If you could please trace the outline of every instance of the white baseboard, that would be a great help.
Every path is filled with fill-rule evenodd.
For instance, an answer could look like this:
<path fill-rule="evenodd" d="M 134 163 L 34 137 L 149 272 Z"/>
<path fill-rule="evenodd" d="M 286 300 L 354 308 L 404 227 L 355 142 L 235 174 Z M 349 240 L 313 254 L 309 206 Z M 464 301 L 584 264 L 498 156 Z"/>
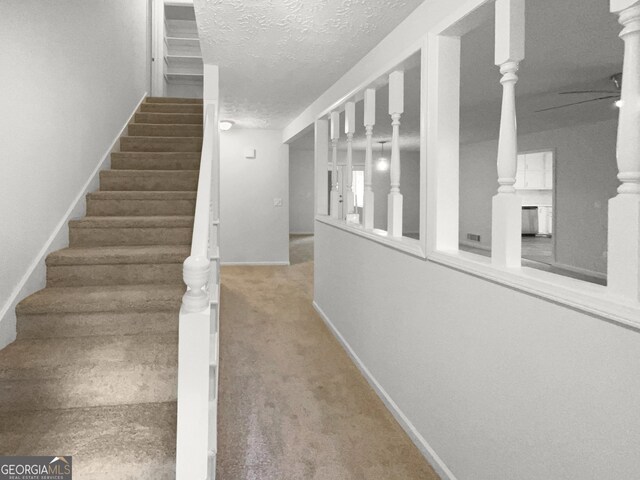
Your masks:
<path fill-rule="evenodd" d="M 367 368 L 321 308 L 314 299 L 313 306 L 329 329 L 337 339 L 359 369 L 365 378 L 412 441 L 418 448 L 442 480 L 456 480 L 456 478 L 437 454 L 402 411 Z"/>
<path fill-rule="evenodd" d="M 288 261 L 261 262 L 250 262 L 252 261 L 244 262 L 228 262 L 222 261 L 220 266 L 290 266 L 290 262 Z"/>
<path fill-rule="evenodd" d="M 47 255 L 52 252 L 68 246 L 68 235 L 67 224 L 70 219 L 79 218 L 85 215 L 86 211 L 85 197 L 87 193 L 97 190 L 99 186 L 99 172 L 110 167 L 110 154 L 119 149 L 119 140 L 147 95 L 146 91 L 121 129 L 117 134 L 109 147 L 61 219 L 5 303 L 0 310 L 0 349 L 14 341 L 16 336 L 16 321 L 15 308 L 20 301 L 29 295 L 45 287 L 46 283 L 46 271 L 45 260 Z"/>
<path fill-rule="evenodd" d="M 291 232 L 288 234 L 293 235 L 314 235 L 314 232 L 312 231 L 310 232 Z"/>

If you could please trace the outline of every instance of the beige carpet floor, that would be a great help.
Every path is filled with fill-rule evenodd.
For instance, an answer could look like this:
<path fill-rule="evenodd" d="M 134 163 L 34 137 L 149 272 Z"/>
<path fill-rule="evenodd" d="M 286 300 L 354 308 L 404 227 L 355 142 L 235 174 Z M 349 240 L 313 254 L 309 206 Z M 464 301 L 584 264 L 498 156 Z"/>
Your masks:
<path fill-rule="evenodd" d="M 313 255 L 313 237 L 293 237 L 291 244 L 291 267 L 222 267 L 221 353 L 217 478 L 221 480 L 436 480 L 437 476 L 391 415 L 316 313 L 312 307 Z"/>

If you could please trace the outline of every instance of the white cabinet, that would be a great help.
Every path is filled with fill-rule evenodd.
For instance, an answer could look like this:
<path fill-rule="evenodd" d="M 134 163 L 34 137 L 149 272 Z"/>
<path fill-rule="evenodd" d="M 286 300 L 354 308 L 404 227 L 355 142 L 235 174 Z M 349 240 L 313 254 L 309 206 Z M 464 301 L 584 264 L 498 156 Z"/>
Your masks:
<path fill-rule="evenodd" d="M 553 151 L 538 152 L 519 154 L 517 158 L 517 167 L 516 182 L 514 186 L 517 190 L 551 190 L 553 187 Z"/>

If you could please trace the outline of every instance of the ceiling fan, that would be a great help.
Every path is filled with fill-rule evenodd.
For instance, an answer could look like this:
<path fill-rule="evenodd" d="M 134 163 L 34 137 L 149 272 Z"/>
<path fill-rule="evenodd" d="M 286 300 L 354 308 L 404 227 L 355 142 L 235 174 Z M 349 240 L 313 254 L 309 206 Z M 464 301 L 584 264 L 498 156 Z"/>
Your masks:
<path fill-rule="evenodd" d="M 579 90 L 558 92 L 559 95 L 569 95 L 592 94 L 602 95 L 595 98 L 577 101 L 570 103 L 547 108 L 536 110 L 536 113 L 568 107 L 576 105 L 594 102 L 609 99 L 616 99 L 616 104 L 620 99 L 621 95 L 622 77 L 622 73 L 616 73 L 610 77 L 610 80 L 613 85 L 611 90 Z"/>

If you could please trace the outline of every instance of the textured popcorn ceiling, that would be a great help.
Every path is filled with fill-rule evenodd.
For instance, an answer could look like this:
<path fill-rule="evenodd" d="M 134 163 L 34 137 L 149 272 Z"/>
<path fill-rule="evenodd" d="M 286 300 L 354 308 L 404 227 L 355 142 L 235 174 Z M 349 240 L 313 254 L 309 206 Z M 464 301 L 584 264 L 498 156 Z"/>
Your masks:
<path fill-rule="evenodd" d="M 234 120 L 240 127 L 261 128 L 282 128 L 334 83 L 379 42 L 422 2 L 421 0 L 196 0 L 194 4 L 205 62 L 220 65 L 221 87 L 221 117 Z"/>

